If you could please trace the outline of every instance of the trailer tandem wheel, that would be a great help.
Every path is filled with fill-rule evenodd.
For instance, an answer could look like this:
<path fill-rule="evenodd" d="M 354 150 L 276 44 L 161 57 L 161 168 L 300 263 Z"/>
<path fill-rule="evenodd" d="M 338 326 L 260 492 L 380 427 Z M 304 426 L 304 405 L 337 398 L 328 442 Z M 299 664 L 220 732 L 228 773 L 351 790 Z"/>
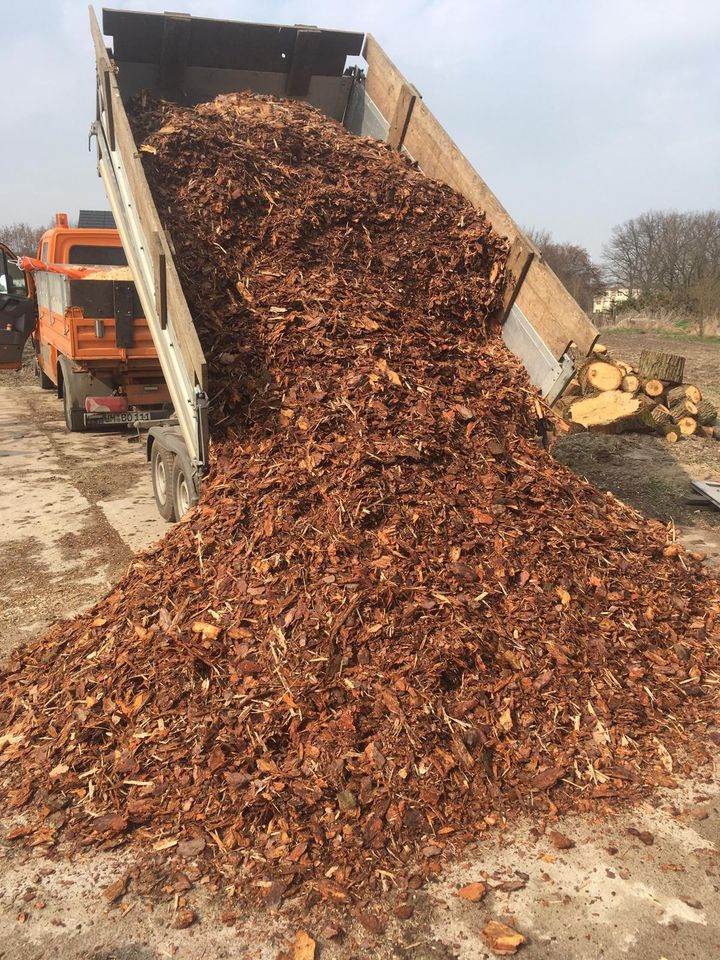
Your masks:
<path fill-rule="evenodd" d="M 173 491 L 173 481 L 175 454 L 157 441 L 152 445 L 151 460 L 151 471 L 154 497 L 159 513 L 166 522 L 173 522 L 177 519 Z"/>
<path fill-rule="evenodd" d="M 175 459 L 172 472 L 172 494 L 175 513 L 178 520 L 182 518 L 192 506 L 198 502 L 198 494 L 193 478 L 192 468 L 185 457 L 178 455 Z"/>

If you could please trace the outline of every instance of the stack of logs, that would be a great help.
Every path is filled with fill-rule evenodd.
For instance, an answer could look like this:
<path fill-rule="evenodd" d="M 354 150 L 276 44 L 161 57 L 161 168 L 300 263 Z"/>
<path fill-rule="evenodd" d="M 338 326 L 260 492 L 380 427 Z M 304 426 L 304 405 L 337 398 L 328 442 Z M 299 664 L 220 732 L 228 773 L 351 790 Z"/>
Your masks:
<path fill-rule="evenodd" d="M 621 360 L 609 358 L 605 346 L 597 345 L 592 357 L 579 367 L 577 378 L 571 382 L 554 409 L 572 426 L 608 432 L 640 431 L 662 433 L 671 444 L 684 436 L 699 435 L 720 440 L 720 427 L 716 426 L 718 410 L 709 400 L 704 399 L 698 385 L 684 382 L 685 357 L 643 350 L 637 368 Z"/>

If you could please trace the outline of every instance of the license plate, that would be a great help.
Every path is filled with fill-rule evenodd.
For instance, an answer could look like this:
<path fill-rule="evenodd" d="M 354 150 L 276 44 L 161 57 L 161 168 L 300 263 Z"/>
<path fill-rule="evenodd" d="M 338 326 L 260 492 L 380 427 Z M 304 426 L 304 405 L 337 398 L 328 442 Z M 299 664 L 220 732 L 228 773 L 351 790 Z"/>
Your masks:
<path fill-rule="evenodd" d="M 152 419 L 150 411 L 129 411 L 127 412 L 102 414 L 96 422 L 108 424 L 116 424 L 140 422 L 148 422 Z"/>

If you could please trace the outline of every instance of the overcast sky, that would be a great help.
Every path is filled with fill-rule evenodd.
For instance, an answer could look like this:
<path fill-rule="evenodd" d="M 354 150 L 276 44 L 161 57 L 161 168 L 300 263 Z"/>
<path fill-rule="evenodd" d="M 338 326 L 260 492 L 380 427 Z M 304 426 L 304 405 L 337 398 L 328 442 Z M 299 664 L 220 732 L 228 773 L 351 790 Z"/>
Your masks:
<path fill-rule="evenodd" d="M 366 0 L 362 3 L 340 0 L 115 0 L 111 7 L 162 11 L 168 8 L 203 16 L 282 23 L 299 23 L 372 32 L 520 225 L 549 228 L 556 240 L 580 243 L 597 256 L 613 225 L 650 208 L 698 209 L 720 206 L 720 0 Z M 107 207 L 86 139 L 94 112 L 94 67 L 86 3 L 81 0 L 35 0 L 31 7 L 3 2 L 6 14 L 1 46 L 5 115 L 0 153 L 0 224 L 21 220 L 45 223 L 56 210 Z"/>

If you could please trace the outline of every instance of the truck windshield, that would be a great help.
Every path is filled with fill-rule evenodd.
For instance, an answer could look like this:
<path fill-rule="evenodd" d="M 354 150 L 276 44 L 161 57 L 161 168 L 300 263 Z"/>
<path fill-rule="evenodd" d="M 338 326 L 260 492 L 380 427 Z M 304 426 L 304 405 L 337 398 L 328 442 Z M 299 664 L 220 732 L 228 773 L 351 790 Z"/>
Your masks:
<path fill-rule="evenodd" d="M 69 250 L 68 263 L 72 265 L 80 265 L 127 266 L 127 261 L 123 248 L 116 246 L 82 245 L 72 245 Z"/>

